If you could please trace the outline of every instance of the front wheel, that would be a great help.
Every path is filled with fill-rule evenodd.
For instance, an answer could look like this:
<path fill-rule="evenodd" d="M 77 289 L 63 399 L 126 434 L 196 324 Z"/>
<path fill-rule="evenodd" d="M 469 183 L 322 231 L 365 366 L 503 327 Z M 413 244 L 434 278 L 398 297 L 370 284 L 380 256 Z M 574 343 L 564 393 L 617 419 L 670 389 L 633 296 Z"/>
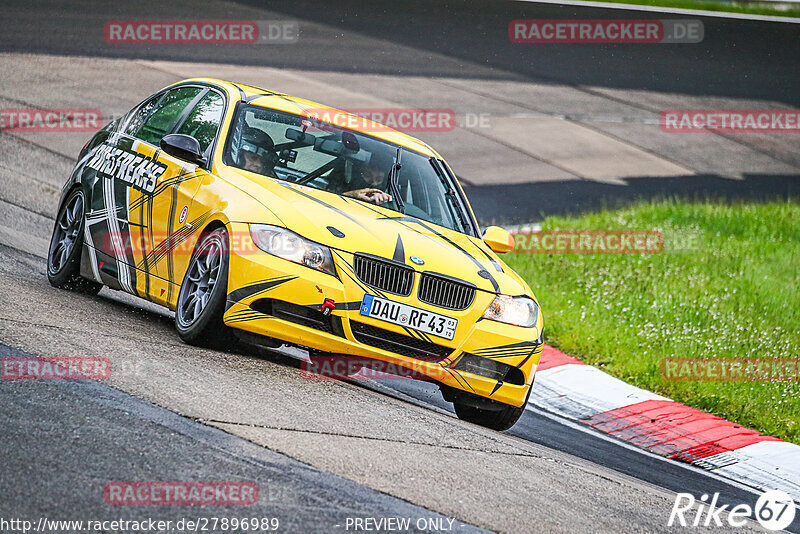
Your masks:
<path fill-rule="evenodd" d="M 474 407 L 466 404 L 454 403 L 455 412 L 459 419 L 495 430 L 502 431 L 510 429 L 519 419 L 524 411 L 524 407 L 505 406 L 499 410 L 490 410 Z"/>
<path fill-rule="evenodd" d="M 85 224 L 85 197 L 83 192 L 80 188 L 76 188 L 69 194 L 58 213 L 49 248 L 47 263 L 47 274 L 49 283 L 53 286 L 62 289 L 67 289 L 93 295 L 100 291 L 102 284 L 80 277 L 80 264 L 83 242 L 83 235 Z"/>
<path fill-rule="evenodd" d="M 498 403 L 492 403 L 490 409 L 476 406 L 477 402 L 453 402 L 454 409 L 459 419 L 495 430 L 502 431 L 510 429 L 520 418 L 524 412 L 529 400 L 533 386 L 532 384 L 528 390 L 524 403 L 519 407 Z"/>
<path fill-rule="evenodd" d="M 217 229 L 202 236 L 195 250 L 180 289 L 175 315 L 176 329 L 182 340 L 193 345 L 220 348 L 229 348 L 234 339 L 231 329 L 224 324 L 223 319 L 227 294 L 228 264 L 228 245 L 227 232 L 222 229 Z"/>

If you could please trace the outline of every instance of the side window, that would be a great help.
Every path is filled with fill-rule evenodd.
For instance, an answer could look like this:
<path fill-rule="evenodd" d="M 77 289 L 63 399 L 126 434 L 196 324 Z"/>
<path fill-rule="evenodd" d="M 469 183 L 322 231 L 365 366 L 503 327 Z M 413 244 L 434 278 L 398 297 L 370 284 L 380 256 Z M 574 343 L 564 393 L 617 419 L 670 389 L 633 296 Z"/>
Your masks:
<path fill-rule="evenodd" d="M 158 103 L 165 94 L 166 93 L 161 93 L 152 97 L 144 103 L 137 109 L 131 112 L 133 115 L 125 130 L 125 133 L 132 136 L 139 130 L 144 122 L 156 108 Z"/>
<path fill-rule="evenodd" d="M 157 146 L 165 135 L 170 132 L 177 122 L 185 109 L 203 89 L 198 87 L 182 87 L 169 91 L 157 104 L 156 108 L 148 116 L 142 115 L 143 121 L 136 129 L 129 128 L 126 132 L 137 138 Z M 131 125 L 138 118 L 138 113 Z"/>
<path fill-rule="evenodd" d="M 214 91 L 209 91 L 198 103 L 185 120 L 176 133 L 190 135 L 197 139 L 204 154 L 215 138 L 224 113 L 224 100 L 221 94 Z"/>

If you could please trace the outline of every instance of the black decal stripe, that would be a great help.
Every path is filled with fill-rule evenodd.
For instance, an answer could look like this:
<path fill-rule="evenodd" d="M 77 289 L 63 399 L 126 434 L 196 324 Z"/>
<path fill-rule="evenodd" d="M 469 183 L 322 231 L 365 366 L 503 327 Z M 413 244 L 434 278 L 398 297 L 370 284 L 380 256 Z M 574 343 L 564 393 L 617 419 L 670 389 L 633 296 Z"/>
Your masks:
<path fill-rule="evenodd" d="M 139 244 L 142 256 L 142 260 L 138 267 L 144 272 L 145 283 L 144 292 L 146 297 L 150 298 L 150 270 L 148 260 L 148 253 L 146 247 L 146 240 L 145 236 L 146 228 L 146 224 L 144 224 L 144 205 L 138 209 L 140 228 L 140 235 Z"/>
<path fill-rule="evenodd" d="M 322 205 L 344 217 L 368 232 L 374 236 L 379 237 L 374 233 L 372 229 L 365 225 L 360 221 L 348 213 L 324 201 L 302 191 L 294 188 L 287 188 L 292 191 L 321 205 Z"/>
<path fill-rule="evenodd" d="M 472 351 L 475 354 L 481 354 L 490 352 L 501 351 L 505 351 L 515 349 L 527 349 L 536 348 L 536 344 L 529 342 L 524 341 L 517 343 L 493 347 L 489 347 Z"/>
<path fill-rule="evenodd" d="M 535 350 L 532 352 L 515 367 L 520 368 L 533 356 L 539 354 L 541 354 L 541 350 L 537 351 Z"/>
<path fill-rule="evenodd" d="M 375 288 L 370 288 L 363 284 L 361 282 L 355 275 L 354 269 L 341 255 L 338 251 L 332 249 L 334 253 L 339 258 L 340 262 L 340 267 L 342 267 L 342 271 L 367 294 L 372 294 L 371 291 L 372 291 L 380 297 L 387 298 L 385 293 Z M 347 266 L 347 269 L 343 268 Z"/>
<path fill-rule="evenodd" d="M 191 229 L 187 228 L 177 232 L 174 232 L 166 237 L 163 241 L 157 244 L 154 248 L 150 258 L 151 265 L 155 265 L 165 257 L 169 251 L 173 249 L 180 243 L 186 240 L 191 234 Z"/>
<path fill-rule="evenodd" d="M 522 348 L 520 349 L 500 350 L 475 352 L 476 355 L 487 357 L 502 355 L 525 354 L 532 352 L 533 348 Z"/>
<path fill-rule="evenodd" d="M 347 311 L 353 311 L 360 310 L 363 301 L 354 301 L 352 302 L 341 302 L 335 304 L 334 310 Z"/>
<path fill-rule="evenodd" d="M 459 371 L 454 369 L 446 368 L 444 369 L 461 385 L 462 383 L 471 390 L 474 391 L 474 390 L 466 379 L 461 375 Z"/>
<path fill-rule="evenodd" d="M 176 182 L 172 187 L 171 197 L 169 209 L 169 214 L 167 224 L 167 234 L 172 235 L 174 231 L 174 224 L 179 191 L 180 186 L 183 180 Z M 172 253 L 175 247 L 171 245 L 168 249 L 167 258 L 168 280 L 174 280 L 174 257 Z M 168 291 L 167 298 L 171 303 L 173 290 L 173 285 L 168 285 Z M 184 176 L 184 169 L 182 168 L 178 176 Z"/>
<path fill-rule="evenodd" d="M 419 332 L 413 329 L 400 325 L 407 333 L 410 337 L 417 339 L 422 339 L 418 337 Z"/>
<path fill-rule="evenodd" d="M 419 332 L 421 336 L 422 336 L 424 340 L 432 343 L 434 342 L 431 338 L 426 332 L 420 331 Z"/>
<path fill-rule="evenodd" d="M 529 354 L 515 367 L 520 368 L 530 359 L 530 358 L 532 355 L 533 354 Z"/>
<path fill-rule="evenodd" d="M 266 319 L 270 318 L 270 317 L 264 314 L 257 314 L 257 316 L 249 317 L 238 319 L 232 320 L 228 320 L 226 324 L 230 324 L 234 323 L 254 321 L 255 320 L 262 319 Z"/>
<path fill-rule="evenodd" d="M 480 356 L 487 359 L 497 360 L 508 358 L 522 357 L 526 357 L 531 354 L 528 352 L 524 352 L 522 353 L 517 353 L 497 355 L 487 356 Z"/>
<path fill-rule="evenodd" d="M 475 354 L 482 356 L 489 356 L 505 354 L 528 354 L 533 350 L 532 346 L 527 348 L 524 348 L 503 350 L 481 351 L 476 351 Z"/>
<path fill-rule="evenodd" d="M 490 256 L 481 246 L 476 243 L 472 242 L 476 249 L 478 249 L 492 264 L 497 272 L 502 273 L 504 272 L 501 264 L 495 259 Z"/>
<path fill-rule="evenodd" d="M 235 302 L 239 302 L 258 293 L 269 290 L 279 285 L 297 278 L 296 276 L 287 276 L 273 279 L 269 279 L 237 289 L 228 294 L 228 299 Z"/>
<path fill-rule="evenodd" d="M 146 202 L 142 207 L 146 206 L 147 212 L 147 223 L 150 245 L 151 250 L 155 251 L 155 238 L 153 232 L 153 201 L 154 197 L 152 196 L 146 196 Z M 157 270 L 157 265 L 156 261 L 148 262 L 149 268 L 156 268 Z"/>
<path fill-rule="evenodd" d="M 393 260 L 398 262 L 405 263 L 405 259 L 404 246 L 400 234 L 398 234 L 397 239 L 395 250 L 393 256 Z"/>
<path fill-rule="evenodd" d="M 482 270 L 485 270 L 485 266 L 478 260 L 458 244 L 439 232 L 434 228 L 422 221 L 412 217 L 402 216 L 400 217 L 385 217 L 386 220 L 391 220 L 415 223 L 423 227 L 458 250 L 464 255 L 468 257 L 472 262 Z M 489 275 L 488 279 L 492 285 L 497 294 L 500 290 L 499 285 L 494 277 L 487 271 L 486 271 Z"/>
<path fill-rule="evenodd" d="M 150 259 L 151 266 L 161 261 L 167 254 L 172 252 L 179 245 L 188 239 L 194 233 L 194 228 L 201 225 L 210 218 L 211 212 L 209 211 L 190 222 L 191 226 L 184 226 L 168 235 L 165 239 L 153 248 L 153 253 Z"/>
<path fill-rule="evenodd" d="M 250 311 L 249 313 L 228 317 L 227 316 L 224 320 L 226 324 L 230 323 L 243 322 L 259 319 L 269 318 L 272 317 L 266 314 L 254 311 Z"/>
<path fill-rule="evenodd" d="M 504 383 L 500 380 L 498 380 L 497 383 L 493 389 L 489 396 L 493 395 L 503 384 Z"/>
<path fill-rule="evenodd" d="M 149 198 L 155 197 L 174 185 L 191 179 L 197 176 L 194 171 L 188 171 L 182 168 L 180 173 L 170 178 L 161 181 L 153 192 L 149 194 L 142 192 L 142 196 L 130 207 L 135 208 L 147 202 Z M 153 157 L 157 159 L 157 154 Z"/>

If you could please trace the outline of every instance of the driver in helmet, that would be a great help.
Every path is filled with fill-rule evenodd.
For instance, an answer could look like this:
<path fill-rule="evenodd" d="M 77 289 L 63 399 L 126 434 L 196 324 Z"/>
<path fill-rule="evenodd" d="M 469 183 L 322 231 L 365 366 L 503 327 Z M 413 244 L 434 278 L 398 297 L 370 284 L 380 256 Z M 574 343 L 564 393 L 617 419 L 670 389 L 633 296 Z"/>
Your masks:
<path fill-rule="evenodd" d="M 393 162 L 391 157 L 384 153 L 375 151 L 368 163 L 354 162 L 351 174 L 351 180 L 347 183 L 338 183 L 335 192 L 344 196 L 358 199 L 367 202 L 379 205 L 392 201 L 392 195 L 383 190 L 391 166 Z"/>
<path fill-rule="evenodd" d="M 270 155 L 274 147 L 274 143 L 271 137 L 267 133 L 260 129 L 248 126 L 244 126 L 241 138 L 240 153 L 238 162 L 240 167 L 246 170 L 266 175 L 272 175 L 272 159 Z"/>

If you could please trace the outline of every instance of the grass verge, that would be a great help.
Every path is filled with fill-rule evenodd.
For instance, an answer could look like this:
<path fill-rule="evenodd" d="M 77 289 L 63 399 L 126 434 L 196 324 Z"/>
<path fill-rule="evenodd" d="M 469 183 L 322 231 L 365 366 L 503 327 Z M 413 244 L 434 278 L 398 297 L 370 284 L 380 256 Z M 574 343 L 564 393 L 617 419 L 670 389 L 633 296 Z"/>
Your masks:
<path fill-rule="evenodd" d="M 800 358 L 800 202 L 743 203 L 693 203 L 667 199 L 573 217 L 549 217 L 541 223 L 543 230 L 609 230 L 613 229 L 662 230 L 665 250 L 656 254 L 507 254 L 506 262 L 528 281 L 540 302 L 545 319 L 546 342 L 629 383 L 786 440 L 800 444 L 800 381 L 676 381 L 663 379 L 660 368 L 662 358 Z"/>

